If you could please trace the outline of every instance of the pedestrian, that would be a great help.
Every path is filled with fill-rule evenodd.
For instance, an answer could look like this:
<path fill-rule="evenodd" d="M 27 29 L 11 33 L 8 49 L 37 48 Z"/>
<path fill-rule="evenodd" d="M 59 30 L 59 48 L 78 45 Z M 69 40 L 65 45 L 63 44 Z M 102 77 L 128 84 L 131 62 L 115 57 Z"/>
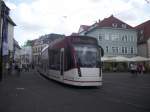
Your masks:
<path fill-rule="evenodd" d="M 130 70 L 132 74 L 132 76 L 136 76 L 137 74 L 137 64 L 135 63 L 131 63 L 130 66 Z"/>
<path fill-rule="evenodd" d="M 130 65 L 130 71 L 133 75 L 135 70 L 134 68 L 134 64 L 132 62 Z"/>
<path fill-rule="evenodd" d="M 136 76 L 137 74 L 138 68 L 137 63 L 134 63 L 134 70 Z"/>
<path fill-rule="evenodd" d="M 30 68 L 28 67 L 30 67 L 28 63 L 27 65 L 27 72 L 28 70 L 28 73 Z"/>
<path fill-rule="evenodd" d="M 6 68 L 7 74 L 10 74 L 11 70 L 10 69 L 10 64 L 8 63 L 6 63 Z"/>
<path fill-rule="evenodd" d="M 29 72 L 28 64 L 26 64 L 25 67 L 25 71 L 28 72 Z"/>
<path fill-rule="evenodd" d="M 17 73 L 17 75 L 20 75 L 20 70 L 19 63 L 16 63 L 15 68 L 15 69 Z"/>
<path fill-rule="evenodd" d="M 22 70 L 22 64 L 20 62 L 19 67 L 21 73 Z"/>
<path fill-rule="evenodd" d="M 140 75 L 141 71 L 141 64 L 138 64 L 137 67 L 137 73 L 139 73 Z"/>
<path fill-rule="evenodd" d="M 145 71 L 145 68 L 143 64 L 141 62 L 140 68 L 141 66 L 141 73 L 142 75 Z"/>
<path fill-rule="evenodd" d="M 139 74 L 143 74 L 143 73 L 145 70 L 145 68 L 143 64 L 141 63 L 139 64 L 138 65 L 138 72 Z"/>

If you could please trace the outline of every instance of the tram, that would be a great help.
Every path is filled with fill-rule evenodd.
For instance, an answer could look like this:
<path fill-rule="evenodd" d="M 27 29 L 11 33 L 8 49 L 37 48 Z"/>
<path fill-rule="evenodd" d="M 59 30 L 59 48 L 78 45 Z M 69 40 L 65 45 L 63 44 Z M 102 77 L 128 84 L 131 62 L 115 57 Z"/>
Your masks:
<path fill-rule="evenodd" d="M 38 67 L 38 71 L 42 74 L 49 78 L 66 84 L 78 86 L 101 86 L 102 84 L 102 69 L 101 58 L 104 54 L 102 47 L 98 45 L 97 39 L 93 38 L 94 37 L 82 36 L 66 36 L 66 37 L 59 39 L 55 40 L 55 41 L 44 48 L 41 53 L 40 58 L 40 62 Z"/>

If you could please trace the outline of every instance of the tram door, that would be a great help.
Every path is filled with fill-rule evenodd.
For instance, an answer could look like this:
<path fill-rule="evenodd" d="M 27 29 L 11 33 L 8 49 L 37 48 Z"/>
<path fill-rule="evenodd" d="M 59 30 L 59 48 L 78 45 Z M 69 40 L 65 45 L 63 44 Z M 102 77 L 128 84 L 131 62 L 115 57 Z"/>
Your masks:
<path fill-rule="evenodd" d="M 60 55 L 60 74 L 63 78 L 64 72 L 64 48 L 61 48 Z"/>

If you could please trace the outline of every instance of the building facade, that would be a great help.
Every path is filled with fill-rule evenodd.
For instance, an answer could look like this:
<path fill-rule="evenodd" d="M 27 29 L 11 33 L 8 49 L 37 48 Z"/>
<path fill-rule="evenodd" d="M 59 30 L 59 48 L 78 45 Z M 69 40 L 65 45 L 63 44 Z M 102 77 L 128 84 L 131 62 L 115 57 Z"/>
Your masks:
<path fill-rule="evenodd" d="M 14 26 L 16 26 L 16 25 L 9 16 L 8 18 L 8 49 L 9 55 L 9 59 L 12 63 L 13 60 L 14 54 Z"/>
<path fill-rule="evenodd" d="M 148 40 L 148 56 L 150 59 L 150 37 Z"/>
<path fill-rule="evenodd" d="M 100 45 L 101 45 L 104 50 L 104 56 L 119 56 L 117 55 L 128 57 L 132 57 L 137 55 L 137 32 L 134 28 L 118 19 L 112 15 L 112 16 L 109 17 L 104 19 L 104 20 L 97 22 L 89 27 L 90 26 L 83 26 L 85 27 L 81 30 L 79 30 L 79 35 L 85 35 L 89 36 L 94 37 L 98 40 L 99 44 Z M 87 30 L 82 30 L 85 29 Z"/>
<path fill-rule="evenodd" d="M 147 21 L 135 27 L 138 31 L 138 55 L 141 56 L 145 57 L 150 58 L 150 20 Z"/>
<path fill-rule="evenodd" d="M 30 46 L 26 46 L 22 47 L 22 49 L 20 51 L 20 63 L 25 66 L 28 65 L 32 64 L 32 47 Z"/>
<path fill-rule="evenodd" d="M 13 45 L 14 43 L 13 47 L 14 45 L 14 52 L 13 50 L 14 53 L 13 58 L 15 63 L 16 62 L 20 62 L 20 56 L 21 48 L 16 40 L 14 38 L 13 42 L 14 41 Z"/>
<path fill-rule="evenodd" d="M 14 40 L 13 42 L 14 34 L 14 26 L 16 26 L 16 25 L 12 20 L 9 15 L 10 10 L 6 5 L 4 1 L 0 0 L 0 47 L 1 45 L 0 51 L 1 49 L 0 54 L 1 55 L 0 58 L 1 58 L 0 61 L 2 67 L 0 68 L 5 72 L 6 63 L 8 63 L 10 66 L 10 68 L 13 61 L 13 56 L 14 52 L 12 51 L 14 51 L 13 44 Z"/>
<path fill-rule="evenodd" d="M 31 59 L 33 59 L 33 63 L 35 64 L 39 64 L 40 56 L 42 49 L 48 45 L 55 40 L 59 38 L 61 38 L 65 36 L 66 35 L 55 34 L 51 33 L 53 34 L 49 34 L 41 36 L 39 39 L 33 40 L 32 47 L 32 54 L 33 58 Z"/>
<path fill-rule="evenodd" d="M 32 48 L 32 52 L 33 62 L 35 64 L 39 64 L 40 54 L 43 48 L 47 46 L 48 45 L 42 42 L 44 41 L 40 39 L 36 39 L 33 44 Z"/>

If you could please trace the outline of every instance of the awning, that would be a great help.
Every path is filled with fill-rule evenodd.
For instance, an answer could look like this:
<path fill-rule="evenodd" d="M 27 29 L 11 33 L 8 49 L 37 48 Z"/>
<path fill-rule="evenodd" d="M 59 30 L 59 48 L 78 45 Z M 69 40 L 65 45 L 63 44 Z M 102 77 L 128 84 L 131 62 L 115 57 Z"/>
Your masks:
<path fill-rule="evenodd" d="M 130 58 L 130 61 L 133 62 L 137 62 L 150 61 L 150 58 L 143 57 L 139 56 L 134 57 Z"/>
<path fill-rule="evenodd" d="M 103 57 L 100 59 L 104 62 L 128 62 L 129 60 L 129 58 L 121 56 L 118 56 L 114 57 Z"/>
<path fill-rule="evenodd" d="M 150 58 L 149 58 L 138 56 L 130 58 L 122 56 L 108 57 L 109 56 L 105 57 L 105 56 L 100 59 L 104 62 L 137 62 L 150 61 Z"/>

